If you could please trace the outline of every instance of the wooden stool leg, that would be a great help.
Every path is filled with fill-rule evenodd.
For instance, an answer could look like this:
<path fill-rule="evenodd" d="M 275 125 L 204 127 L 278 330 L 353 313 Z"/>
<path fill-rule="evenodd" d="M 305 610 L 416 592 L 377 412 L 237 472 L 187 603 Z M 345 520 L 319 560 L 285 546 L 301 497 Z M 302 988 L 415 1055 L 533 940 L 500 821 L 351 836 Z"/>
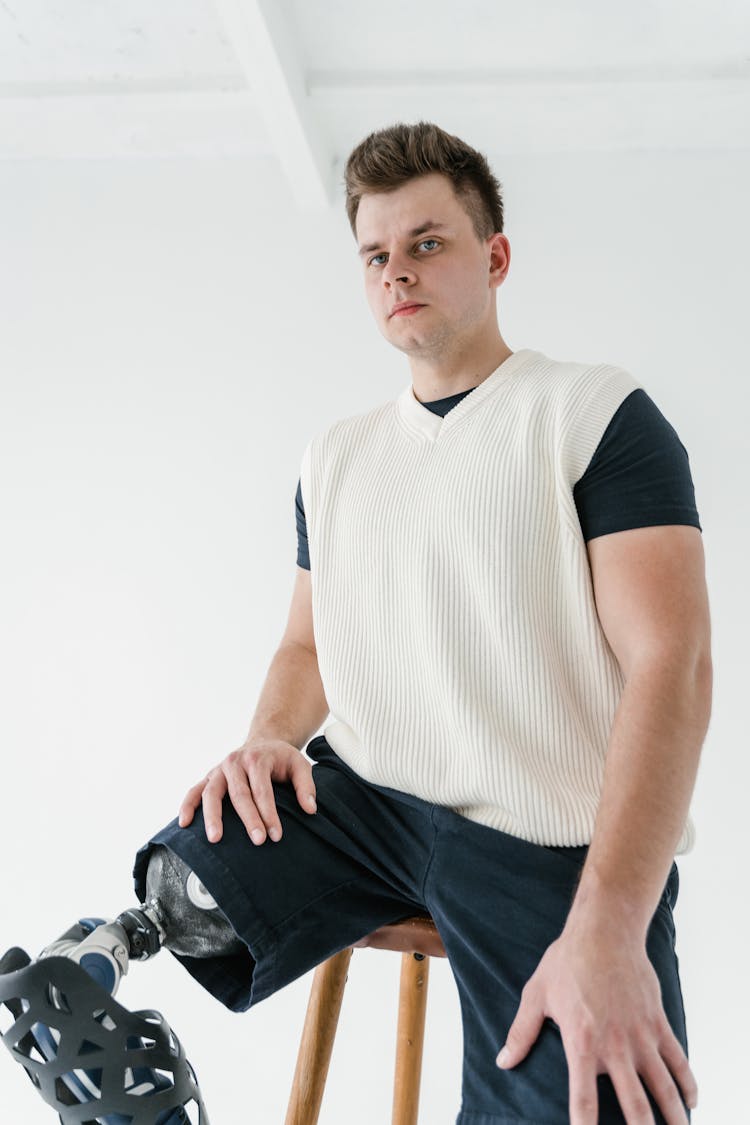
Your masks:
<path fill-rule="evenodd" d="M 429 956 L 412 953 L 403 953 L 400 980 L 398 1025 L 392 1125 L 417 1125 L 429 967 Z"/>
<path fill-rule="evenodd" d="M 353 950 L 350 946 L 316 967 L 304 1024 L 289 1103 L 284 1125 L 315 1125 L 318 1121 L 348 969 Z"/>

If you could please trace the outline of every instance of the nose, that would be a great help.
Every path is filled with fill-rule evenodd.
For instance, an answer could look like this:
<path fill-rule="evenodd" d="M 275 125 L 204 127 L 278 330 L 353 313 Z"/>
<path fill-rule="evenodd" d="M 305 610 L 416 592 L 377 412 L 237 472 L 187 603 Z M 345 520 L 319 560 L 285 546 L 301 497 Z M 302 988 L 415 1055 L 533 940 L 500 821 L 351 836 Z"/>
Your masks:
<path fill-rule="evenodd" d="M 392 284 L 393 281 L 406 282 L 412 282 L 415 278 L 415 273 L 411 265 L 404 261 L 397 255 L 391 254 L 387 262 L 382 271 L 382 277 L 384 284 Z"/>

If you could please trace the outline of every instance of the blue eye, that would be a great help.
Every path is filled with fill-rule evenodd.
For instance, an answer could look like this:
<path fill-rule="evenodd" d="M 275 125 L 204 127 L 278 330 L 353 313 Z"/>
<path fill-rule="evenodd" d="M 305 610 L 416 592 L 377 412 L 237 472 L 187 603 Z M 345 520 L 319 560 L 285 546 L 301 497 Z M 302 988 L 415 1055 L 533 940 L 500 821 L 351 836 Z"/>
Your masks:
<path fill-rule="evenodd" d="M 434 238 L 430 238 L 423 240 L 416 245 L 424 245 L 427 243 L 432 243 L 439 244 L 438 240 Z M 374 263 L 376 258 L 384 257 L 383 253 L 375 255 L 368 261 L 368 265 Z"/>

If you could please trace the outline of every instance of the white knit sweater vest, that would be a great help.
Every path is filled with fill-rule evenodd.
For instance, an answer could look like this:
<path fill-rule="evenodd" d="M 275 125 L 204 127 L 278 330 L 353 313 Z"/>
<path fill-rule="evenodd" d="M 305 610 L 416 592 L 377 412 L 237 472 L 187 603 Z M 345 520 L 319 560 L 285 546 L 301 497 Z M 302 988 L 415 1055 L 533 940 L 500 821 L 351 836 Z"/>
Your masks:
<path fill-rule="evenodd" d="M 521 348 L 441 418 L 419 402 L 410 383 L 396 399 L 367 412 L 340 420 L 307 443 L 300 473 L 310 555 L 314 630 L 320 672 L 332 719 L 323 731 L 333 750 L 364 779 L 416 795 L 486 825 L 538 844 L 577 845 L 590 843 L 599 802 L 609 737 L 625 679 L 597 618 L 588 556 L 572 494 L 617 407 L 640 383 L 622 367 L 555 361 L 539 351 Z M 675 854 L 691 851 L 696 831 L 688 816 Z"/>

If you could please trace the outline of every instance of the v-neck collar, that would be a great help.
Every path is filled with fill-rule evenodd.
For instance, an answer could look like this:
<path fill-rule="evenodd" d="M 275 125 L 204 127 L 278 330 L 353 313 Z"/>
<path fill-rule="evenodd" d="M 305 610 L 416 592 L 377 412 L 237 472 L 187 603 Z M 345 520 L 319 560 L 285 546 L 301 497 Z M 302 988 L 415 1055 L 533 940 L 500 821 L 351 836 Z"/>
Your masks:
<path fill-rule="evenodd" d="M 405 427 L 416 435 L 421 434 L 430 441 L 435 441 L 439 435 L 449 432 L 477 407 L 504 381 L 519 370 L 526 362 L 538 356 L 537 352 L 531 349 L 525 348 L 512 353 L 481 383 L 472 389 L 454 406 L 443 416 L 434 413 L 416 398 L 411 383 L 400 393 L 396 400 L 398 414 Z"/>

